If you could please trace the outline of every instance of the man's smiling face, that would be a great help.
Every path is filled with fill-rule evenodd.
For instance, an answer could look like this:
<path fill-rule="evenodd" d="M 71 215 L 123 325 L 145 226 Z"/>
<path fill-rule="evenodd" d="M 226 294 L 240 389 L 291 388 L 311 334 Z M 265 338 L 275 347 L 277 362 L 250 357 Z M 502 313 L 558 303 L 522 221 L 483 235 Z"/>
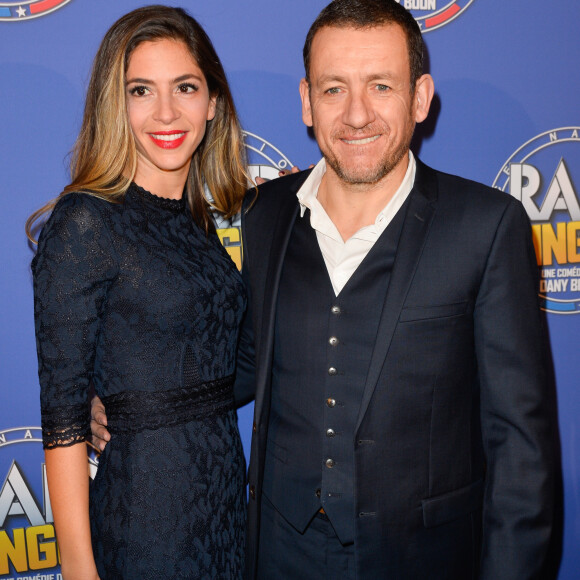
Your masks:
<path fill-rule="evenodd" d="M 310 85 L 303 79 L 300 88 L 303 106 L 303 120 L 308 126 L 312 126 L 319 146 L 327 162 L 329 171 L 333 171 L 343 182 L 350 184 L 376 184 L 399 167 L 406 167 L 406 157 L 416 122 L 424 120 L 426 113 L 421 106 L 417 107 L 418 93 L 410 85 L 410 68 L 406 37 L 401 27 L 395 23 L 360 29 L 349 27 L 324 27 L 317 32 L 312 43 L 310 62 Z"/>

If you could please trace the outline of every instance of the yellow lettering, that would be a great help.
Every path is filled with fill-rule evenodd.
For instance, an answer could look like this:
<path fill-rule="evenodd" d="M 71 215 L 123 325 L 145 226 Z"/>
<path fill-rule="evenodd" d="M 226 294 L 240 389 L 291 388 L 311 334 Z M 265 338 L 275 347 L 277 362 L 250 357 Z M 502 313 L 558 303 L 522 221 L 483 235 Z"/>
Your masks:
<path fill-rule="evenodd" d="M 217 234 L 222 244 L 236 265 L 239 271 L 241 270 L 242 264 L 242 251 L 240 234 L 240 230 L 235 227 L 230 228 L 217 229 Z"/>
<path fill-rule="evenodd" d="M 576 263 L 580 262 L 580 256 L 578 252 L 578 249 L 580 245 L 580 240 L 578 234 L 579 229 L 580 231 L 580 222 L 569 222 L 567 229 L 568 255 L 568 263 Z"/>
<path fill-rule="evenodd" d="M 13 529 L 13 543 L 10 539 L 6 531 L 0 529 L 0 574 L 9 574 L 9 560 L 17 572 L 23 572 L 28 570 L 26 550 L 25 532 L 23 528 Z"/>
<path fill-rule="evenodd" d="M 551 223 L 542 224 L 542 256 L 544 265 L 551 265 L 554 257 L 557 263 L 562 264 L 566 263 L 566 222 L 560 222 L 556 224 L 556 233 Z"/>
<path fill-rule="evenodd" d="M 45 525 L 27 528 L 26 533 L 29 565 L 31 570 L 36 570 L 54 567 L 57 565 L 57 550 L 55 541 L 46 542 L 40 541 L 46 539 L 51 539 L 55 538 L 54 526 L 50 525 Z"/>
<path fill-rule="evenodd" d="M 555 226 L 549 223 L 535 224 L 532 225 L 532 235 L 538 266 L 548 266 L 552 265 L 554 261 L 560 265 L 580 263 L 580 221 L 572 222 L 558 222 Z"/>
<path fill-rule="evenodd" d="M 532 232 L 533 242 L 537 260 L 537 263 L 540 267 L 542 264 L 542 256 L 541 247 L 542 233 L 541 235 L 542 229 L 542 224 L 533 224 L 532 227 Z"/>

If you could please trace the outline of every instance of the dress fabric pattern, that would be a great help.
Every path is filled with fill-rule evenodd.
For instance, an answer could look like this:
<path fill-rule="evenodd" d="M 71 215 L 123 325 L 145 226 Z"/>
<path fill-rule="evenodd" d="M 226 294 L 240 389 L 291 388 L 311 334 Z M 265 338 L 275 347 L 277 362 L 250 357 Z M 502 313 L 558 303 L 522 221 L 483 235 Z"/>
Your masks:
<path fill-rule="evenodd" d="M 204 578 L 237 579 L 243 577 L 245 538 L 245 462 L 238 430 L 232 389 L 239 325 L 247 301 L 240 275 L 215 234 L 208 236 L 195 224 L 185 201 L 156 197 L 133 183 L 120 203 L 110 203 L 84 193 L 71 193 L 59 201 L 41 234 L 34 261 L 35 311 L 44 448 L 72 445 L 88 438 L 87 394 L 92 383 L 97 394 L 112 408 L 107 417 L 112 438 L 100 458 L 98 473 L 90 488 L 90 514 L 94 554 L 101 580 Z"/>

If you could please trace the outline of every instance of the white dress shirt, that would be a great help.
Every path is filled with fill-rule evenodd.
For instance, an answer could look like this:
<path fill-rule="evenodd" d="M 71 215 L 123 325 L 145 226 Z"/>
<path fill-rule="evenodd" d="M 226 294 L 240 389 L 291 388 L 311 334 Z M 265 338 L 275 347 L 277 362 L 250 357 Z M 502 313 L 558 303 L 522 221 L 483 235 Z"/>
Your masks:
<path fill-rule="evenodd" d="M 336 227 L 317 198 L 320 184 L 323 176 L 326 171 L 326 163 L 324 159 L 320 160 L 297 193 L 298 200 L 301 207 L 301 217 L 303 217 L 306 209 L 310 210 L 310 225 L 316 232 L 318 243 L 324 259 L 335 294 L 338 295 L 380 236 L 390 223 L 407 198 L 413 186 L 415 178 L 416 166 L 413 154 L 409 150 L 409 164 L 402 183 L 386 206 L 377 216 L 374 223 L 359 229 L 348 241 L 343 240 Z"/>

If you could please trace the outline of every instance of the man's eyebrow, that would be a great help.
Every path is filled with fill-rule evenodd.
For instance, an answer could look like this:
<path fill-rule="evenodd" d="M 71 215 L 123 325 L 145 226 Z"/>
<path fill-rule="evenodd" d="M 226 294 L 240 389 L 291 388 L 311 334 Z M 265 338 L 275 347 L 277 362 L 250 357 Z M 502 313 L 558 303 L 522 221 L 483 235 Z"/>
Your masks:
<path fill-rule="evenodd" d="M 378 80 L 385 80 L 390 81 L 397 80 L 398 77 L 392 73 L 386 71 L 384 72 L 372 73 L 362 79 L 366 82 L 370 82 Z M 338 74 L 327 74 L 319 77 L 319 83 L 347 82 L 347 78 Z"/>

